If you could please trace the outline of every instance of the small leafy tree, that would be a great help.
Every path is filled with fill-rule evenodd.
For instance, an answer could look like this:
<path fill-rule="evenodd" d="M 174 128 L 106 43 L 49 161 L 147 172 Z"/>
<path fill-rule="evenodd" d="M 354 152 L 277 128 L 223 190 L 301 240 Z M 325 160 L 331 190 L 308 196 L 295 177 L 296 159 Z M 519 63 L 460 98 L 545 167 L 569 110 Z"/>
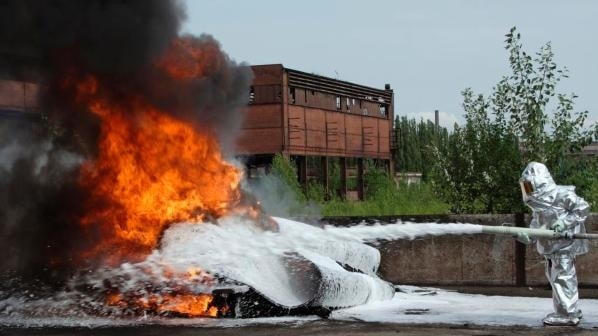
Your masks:
<path fill-rule="evenodd" d="M 568 69 L 558 67 L 554 61 L 554 55 L 550 41 L 541 47 L 534 58 L 523 50 L 520 33 L 513 27 L 506 36 L 506 48 L 509 52 L 511 74 L 503 78 L 496 87 L 492 100 L 497 118 L 510 118 L 508 125 L 521 141 L 523 162 L 535 161 L 544 162 L 550 167 L 556 166 L 565 158 L 565 154 L 577 152 L 585 145 L 589 143 L 598 130 L 598 124 L 585 130 L 584 125 L 589 111 L 574 111 L 574 100 L 578 97 L 573 93 L 561 93 L 556 90 L 557 84 L 563 79 L 568 77 Z M 548 109 L 553 109 L 553 113 L 549 113 Z"/>
<path fill-rule="evenodd" d="M 598 157 L 592 157 L 586 158 L 580 157 L 573 160 L 562 160 L 560 165 L 555 170 L 554 176 L 555 180 L 562 184 L 573 185 L 576 187 L 576 193 L 581 196 L 590 204 L 591 210 L 595 212 L 598 208 Z"/>
<path fill-rule="evenodd" d="M 464 127 L 455 126 L 454 132 L 450 136 L 448 145 L 445 152 L 435 149 L 436 161 L 432 179 L 435 189 L 445 201 L 451 204 L 451 210 L 456 213 L 499 212 L 508 212 L 519 206 L 517 183 L 518 175 L 513 173 L 519 171 L 520 163 L 517 137 L 504 125 L 504 121 L 497 118 L 492 119 L 489 115 L 489 104 L 482 95 L 474 96 L 472 90 L 468 89 L 463 92 L 464 101 L 463 106 L 466 113 L 466 123 Z"/>
<path fill-rule="evenodd" d="M 495 87 L 490 97 L 486 98 L 480 94 L 476 96 L 470 88 L 463 91 L 466 125 L 461 128 L 456 126 L 445 151 L 438 147 L 434 149 L 435 162 L 433 176 L 435 190 L 451 205 L 454 212 L 515 212 L 523 210 L 517 183 L 520 172 L 527 162 L 534 160 L 545 163 L 553 171 L 564 165 L 564 161 L 569 160 L 568 154 L 578 151 L 592 139 L 598 129 L 596 125 L 589 129 L 583 129 L 588 112 L 574 112 L 574 94 L 563 94 L 556 91 L 556 84 L 567 77 L 567 71 L 557 67 L 553 60 L 554 55 L 550 43 L 544 44 L 534 59 L 523 50 L 519 33 L 513 27 L 506 36 L 506 48 L 509 52 L 511 74 L 502 78 Z"/>

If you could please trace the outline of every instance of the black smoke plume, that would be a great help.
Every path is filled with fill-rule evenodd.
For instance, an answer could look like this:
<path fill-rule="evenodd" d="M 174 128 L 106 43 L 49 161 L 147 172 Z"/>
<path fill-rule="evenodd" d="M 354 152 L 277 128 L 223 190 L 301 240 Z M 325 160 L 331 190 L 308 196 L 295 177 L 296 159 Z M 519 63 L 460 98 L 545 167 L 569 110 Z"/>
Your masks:
<path fill-rule="evenodd" d="M 240 108 L 247 103 L 251 74 L 249 68 L 231 61 L 220 49 L 218 42 L 208 35 L 187 38 L 196 46 L 212 55 L 206 62 L 207 71 L 201 78 L 185 83 L 173 81 L 155 64 L 178 36 L 185 13 L 182 2 L 162 0 L 46 0 L 5 0 L 0 3 L 0 79 L 33 81 L 40 85 L 38 116 L 32 120 L 0 118 L 0 242 L 7 254 L 0 261 L 0 272 L 14 272 L 25 275 L 62 274 L 61 268 L 70 266 L 72 252 L 94 240 L 93 232 L 82 232 L 77 223 L 88 193 L 76 183 L 80 164 L 96 156 L 100 120 L 85 107 L 76 104 L 73 90 L 64 90 L 65 77 L 92 75 L 101 80 L 103 90 L 115 100 L 133 95 L 143 96 L 147 101 L 179 118 L 196 123 L 199 127 L 212 129 L 227 149 L 240 123 Z"/>

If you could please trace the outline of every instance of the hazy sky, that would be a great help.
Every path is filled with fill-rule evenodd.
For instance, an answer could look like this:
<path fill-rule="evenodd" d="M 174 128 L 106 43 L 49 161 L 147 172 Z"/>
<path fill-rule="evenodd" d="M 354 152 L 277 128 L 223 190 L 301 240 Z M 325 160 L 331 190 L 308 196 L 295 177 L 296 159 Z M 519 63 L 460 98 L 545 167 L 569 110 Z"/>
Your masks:
<path fill-rule="evenodd" d="M 534 54 L 546 41 L 552 41 L 556 64 L 570 68 L 570 78 L 561 83 L 561 91 L 579 94 L 576 109 L 590 111 L 590 119 L 598 122 L 598 0 L 500 0 L 413 0 L 409 1 L 377 0 L 362 1 L 348 0 L 304 0 L 300 1 L 266 0 L 187 0 L 188 16 L 185 30 L 194 34 L 209 33 L 221 42 L 223 48 L 234 60 L 251 64 L 281 63 L 287 67 L 380 88 L 389 82 L 395 91 L 395 114 L 430 117 L 435 109 L 441 110 L 441 123 L 446 126 L 463 119 L 461 91 L 470 86 L 475 92 L 488 93 L 501 76 L 508 73 L 507 53 L 504 47 L 504 36 L 512 26 L 517 26 L 522 36 L 525 49 Z"/>

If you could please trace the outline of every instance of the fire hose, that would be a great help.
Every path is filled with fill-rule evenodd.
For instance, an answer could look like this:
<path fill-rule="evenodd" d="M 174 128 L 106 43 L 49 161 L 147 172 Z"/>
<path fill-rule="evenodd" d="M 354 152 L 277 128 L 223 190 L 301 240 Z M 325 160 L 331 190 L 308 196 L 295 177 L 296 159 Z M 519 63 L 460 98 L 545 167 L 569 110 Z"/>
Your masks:
<path fill-rule="evenodd" d="M 525 234 L 532 238 L 557 239 L 598 239 L 598 233 L 581 233 L 559 232 L 547 229 L 531 228 L 515 227 L 510 223 L 503 223 L 503 226 L 494 226 L 480 225 L 482 228 L 482 233 L 500 235 L 508 235 L 515 236 L 519 234 Z"/>

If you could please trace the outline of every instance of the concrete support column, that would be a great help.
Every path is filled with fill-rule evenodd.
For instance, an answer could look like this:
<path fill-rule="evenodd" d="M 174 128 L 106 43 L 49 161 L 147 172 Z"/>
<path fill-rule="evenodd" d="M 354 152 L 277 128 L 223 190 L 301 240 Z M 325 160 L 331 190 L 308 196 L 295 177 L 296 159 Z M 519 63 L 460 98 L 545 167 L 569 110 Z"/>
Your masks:
<path fill-rule="evenodd" d="M 357 161 L 357 187 L 358 199 L 360 200 L 364 200 L 364 191 L 365 187 L 364 182 L 364 159 L 362 158 L 358 158 Z"/>
<path fill-rule="evenodd" d="M 307 161 L 306 156 L 298 156 L 296 157 L 298 176 L 298 180 L 300 184 L 304 187 L 306 186 L 307 182 Z"/>
<path fill-rule="evenodd" d="M 341 157 L 340 159 L 339 157 L 340 175 L 340 188 L 339 193 L 340 191 L 340 196 L 344 199 L 346 199 L 347 193 L 347 168 L 346 159 L 345 157 Z"/>
<path fill-rule="evenodd" d="M 327 198 L 329 194 L 329 180 L 328 161 L 328 157 L 324 156 L 322 157 L 321 158 L 321 167 L 320 176 L 322 185 L 323 185 L 326 196 Z"/>

